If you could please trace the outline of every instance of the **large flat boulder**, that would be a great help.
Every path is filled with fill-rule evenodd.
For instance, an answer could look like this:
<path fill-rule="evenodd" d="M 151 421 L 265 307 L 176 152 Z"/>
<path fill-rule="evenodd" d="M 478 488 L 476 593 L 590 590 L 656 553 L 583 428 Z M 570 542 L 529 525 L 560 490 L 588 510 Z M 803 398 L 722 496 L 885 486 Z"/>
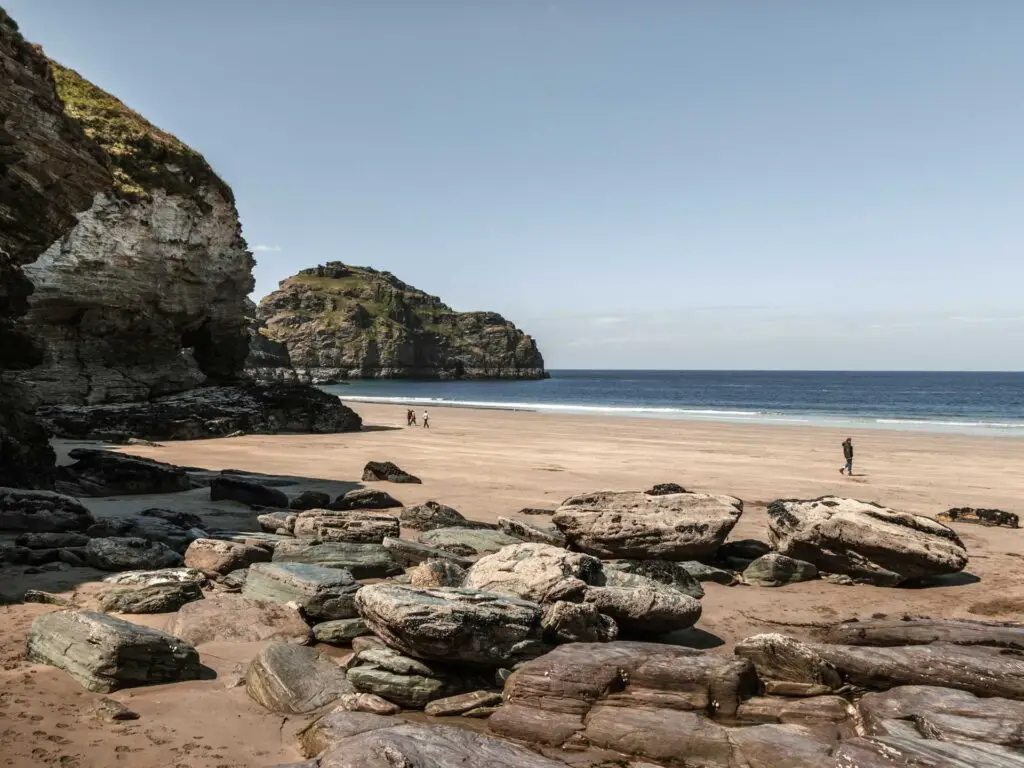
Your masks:
<path fill-rule="evenodd" d="M 393 515 L 363 511 L 310 510 L 302 512 L 298 515 L 293 528 L 294 535 L 299 538 L 314 539 L 324 542 L 382 543 L 386 537 L 398 537 L 400 532 L 399 520 Z"/>
<path fill-rule="evenodd" d="M 1024 651 L 1024 625 L 1018 624 L 947 619 L 917 618 L 887 619 L 846 622 L 834 625 L 824 633 L 823 640 L 829 643 L 851 645 L 886 646 L 921 645 L 936 643 L 1004 648 Z"/>
<path fill-rule="evenodd" d="M 287 509 L 289 505 L 288 497 L 278 489 L 261 484 L 257 482 L 229 476 L 221 476 L 213 479 L 210 485 L 210 501 L 227 500 L 235 501 L 253 507 L 265 507 L 283 509 Z"/>
<path fill-rule="evenodd" d="M 572 497 L 566 500 L 553 516 L 553 522 L 565 536 L 574 549 L 602 558 L 651 559 L 678 561 L 713 557 L 741 516 L 743 504 L 735 497 L 695 493 L 674 493 L 659 495 L 630 491 L 599 491 Z"/>
<path fill-rule="evenodd" d="M 164 544 L 134 537 L 114 537 L 108 538 L 91 539 L 84 550 L 85 560 L 93 567 L 108 571 L 123 571 L 152 570 L 176 567 L 182 564 L 182 556 Z"/>
<path fill-rule="evenodd" d="M 450 527 L 448 528 L 437 528 L 421 533 L 418 540 L 426 546 L 450 552 L 462 556 L 472 558 L 496 552 L 504 547 L 522 543 L 521 539 L 514 538 L 499 530 L 480 528 Z"/>
<path fill-rule="evenodd" d="M 782 554 L 812 563 L 822 572 L 845 574 L 857 581 L 883 586 L 895 586 L 911 580 L 959 572 L 967 565 L 968 557 L 964 545 L 952 529 L 928 517 L 897 511 L 872 503 L 831 496 L 810 500 L 778 500 L 768 506 L 770 543 Z"/>
<path fill-rule="evenodd" d="M 200 676 L 201 667 L 195 647 L 169 634 L 99 613 L 72 611 L 59 611 L 39 616 L 34 622 L 28 636 L 27 655 L 30 661 L 51 665 L 64 670 L 87 689 L 96 692 L 108 692 L 127 687 L 196 679 Z"/>
<path fill-rule="evenodd" d="M 865 736 L 891 736 L 893 723 L 914 723 L 913 728 L 921 738 L 943 738 L 943 735 L 922 733 L 921 725 L 946 735 L 959 732 L 956 737 L 1024 748 L 1024 701 L 995 697 L 980 697 L 965 691 L 934 686 L 900 686 L 884 692 L 867 693 L 856 703 Z M 973 735 L 964 735 L 966 731 L 973 731 Z"/>
<path fill-rule="evenodd" d="M 542 652 L 540 607 L 533 603 L 472 589 L 419 588 L 403 585 L 382 583 L 364 586 L 356 595 L 357 610 L 370 629 L 391 647 L 412 657 L 497 666 L 511 664 Z"/>
<path fill-rule="evenodd" d="M 72 486 L 75 490 L 76 495 L 93 496 L 108 496 L 165 493 L 173 493 L 192 489 L 191 481 L 183 468 L 150 459 L 95 449 L 78 448 L 70 451 L 69 456 L 75 461 L 71 465 L 58 467 L 58 482 Z"/>
<path fill-rule="evenodd" d="M 168 632 L 194 645 L 217 641 L 256 642 L 269 640 L 294 644 L 305 644 L 309 642 L 311 634 L 308 626 L 296 608 L 283 604 L 252 599 L 234 594 L 225 594 L 190 603 L 183 606 L 168 627 Z"/>
<path fill-rule="evenodd" d="M 489 768 L 564 768 L 564 764 L 539 755 L 525 748 L 476 732 L 451 726 L 410 724 L 367 731 L 333 743 L 320 758 L 320 768 L 394 768 L 401 765 L 410 768 L 429 768 L 444 766 L 477 766 Z"/>
<path fill-rule="evenodd" d="M 82 532 L 95 523 L 94 519 L 89 510 L 73 497 L 48 491 L 0 487 L 0 531 L 24 531 L 40 533 L 50 533 L 75 531 Z"/>
<path fill-rule="evenodd" d="M 347 570 L 299 563 L 257 563 L 250 567 L 242 592 L 245 597 L 282 603 L 296 603 L 308 621 L 316 623 L 342 619 L 350 619 L 356 616 L 354 598 L 361 586 Z"/>
<path fill-rule="evenodd" d="M 246 691 L 254 701 L 272 712 L 282 714 L 306 714 L 328 706 L 344 695 L 355 693 L 341 666 L 329 657 L 312 648 L 287 644 L 275 643 L 263 649 L 251 662 L 246 672 Z"/>
<path fill-rule="evenodd" d="M 404 571 L 392 554 L 384 545 L 372 543 L 318 542 L 314 540 L 282 541 L 274 550 L 273 562 L 295 562 L 347 570 L 357 579 L 383 578 L 400 574 Z"/>
<path fill-rule="evenodd" d="M 199 584 L 195 582 L 182 582 L 178 583 L 160 584 L 150 586 L 128 587 L 116 587 L 103 593 L 100 599 L 100 605 L 103 611 L 109 613 L 143 614 L 167 613 L 176 611 L 189 602 L 203 599 L 204 595 Z"/>
<path fill-rule="evenodd" d="M 473 563 L 472 559 L 452 552 L 403 539 L 388 536 L 383 542 L 383 546 L 396 562 L 406 566 L 414 566 L 429 560 L 441 559 L 449 561 L 462 568 L 469 568 Z"/>
<path fill-rule="evenodd" d="M 580 601 L 591 583 L 602 583 L 602 562 L 593 556 L 568 551 L 548 544 L 532 543 L 520 543 L 503 548 L 499 551 L 481 558 L 469 568 L 463 583 L 465 587 L 515 597 L 537 603 L 547 603 L 561 600 Z"/>
<path fill-rule="evenodd" d="M 238 542 L 215 539 L 202 538 L 191 542 L 184 555 L 184 563 L 187 567 L 225 575 L 235 570 L 246 568 L 255 563 L 271 561 L 272 553 L 266 549 Z"/>
<path fill-rule="evenodd" d="M 207 583 L 207 578 L 203 572 L 197 569 L 180 567 L 152 570 L 129 571 L 116 574 L 102 578 L 104 583 L 132 586 L 154 586 L 162 584 L 175 584 L 189 582 L 203 584 Z"/>
<path fill-rule="evenodd" d="M 619 585 L 609 578 L 609 586 L 589 587 L 584 596 L 586 602 L 596 607 L 598 611 L 614 620 L 622 635 L 637 637 L 653 637 L 693 626 L 701 616 L 702 609 L 700 601 L 673 587 L 633 574 L 620 574 L 630 577 Z"/>

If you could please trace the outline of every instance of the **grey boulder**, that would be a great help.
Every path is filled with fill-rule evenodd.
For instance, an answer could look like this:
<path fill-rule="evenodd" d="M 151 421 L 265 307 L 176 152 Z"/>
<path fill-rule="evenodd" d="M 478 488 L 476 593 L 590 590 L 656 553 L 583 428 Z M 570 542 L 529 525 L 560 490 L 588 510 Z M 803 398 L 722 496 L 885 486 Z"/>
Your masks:
<path fill-rule="evenodd" d="M 331 502 L 331 498 L 329 494 L 317 491 L 308 490 L 300 493 L 295 498 L 291 499 L 288 506 L 292 510 L 302 511 L 319 508 L 326 508 Z"/>
<path fill-rule="evenodd" d="M 380 543 L 388 536 L 397 537 L 400 531 L 398 518 L 388 514 L 359 511 L 310 510 L 299 513 L 293 527 L 293 533 L 297 538 L 316 539 L 325 542 Z"/>
<path fill-rule="evenodd" d="M 632 574 L 643 577 L 675 589 L 697 599 L 702 599 L 705 594 L 699 579 L 687 569 L 686 564 L 669 561 L 657 560 L 615 560 L 603 562 L 603 569 L 606 579 L 613 578 L 613 572 Z M 731 574 L 727 574 L 731 580 Z M 617 582 L 620 586 L 625 585 Z"/>
<path fill-rule="evenodd" d="M 778 587 L 810 580 L 818 579 L 818 570 L 813 564 L 799 560 L 777 553 L 769 553 L 754 560 L 743 572 L 743 580 L 748 584 L 764 587 Z"/>
<path fill-rule="evenodd" d="M 401 513 L 400 520 L 402 526 L 413 530 L 427 531 L 439 528 L 469 526 L 470 522 L 460 513 L 452 507 L 431 500 L 422 504 L 404 508 Z"/>
<path fill-rule="evenodd" d="M 116 587 L 100 596 L 100 605 L 103 611 L 110 613 L 143 614 L 166 613 L 176 611 L 189 602 L 203 599 L 204 595 L 198 582 L 180 582 L 137 587 Z"/>
<path fill-rule="evenodd" d="M 179 566 L 182 561 L 182 556 L 164 544 L 131 537 L 116 537 L 90 540 L 84 551 L 86 561 L 92 566 L 101 570 L 116 571 L 153 570 Z"/>
<path fill-rule="evenodd" d="M 603 578 L 601 561 L 594 557 L 539 543 L 518 543 L 481 558 L 469 568 L 463 586 L 543 604 L 558 601 L 580 601 L 590 584 L 600 583 Z"/>
<path fill-rule="evenodd" d="M 263 507 L 285 509 L 289 507 L 288 497 L 281 490 L 252 481 L 223 475 L 213 479 L 210 485 L 210 501 L 228 500 L 235 501 L 253 507 Z"/>
<path fill-rule="evenodd" d="M 39 490 L 28 490 L 0 487 L 0 531 L 26 531 L 40 533 L 75 531 L 83 532 L 95 523 L 91 512 L 75 498 L 63 494 Z"/>
<path fill-rule="evenodd" d="M 250 599 L 297 604 L 305 617 L 313 623 L 342 619 L 350 619 L 356 615 L 354 603 L 355 595 L 361 586 L 347 570 L 299 563 L 257 563 L 250 567 L 241 593 Z"/>
<path fill-rule="evenodd" d="M 264 648 L 251 662 L 246 673 L 246 691 L 253 700 L 269 711 L 282 714 L 306 714 L 328 706 L 344 695 L 353 693 L 354 689 L 347 679 L 344 670 L 335 662 L 315 649 L 301 646 L 275 643 Z"/>
<path fill-rule="evenodd" d="M 521 543 L 521 540 L 512 537 L 498 530 L 457 527 L 432 529 L 419 535 L 420 542 L 429 547 L 440 549 L 462 556 L 471 558 L 496 552 L 504 547 Z"/>
<path fill-rule="evenodd" d="M 30 661 L 47 664 L 64 670 L 87 689 L 96 692 L 108 692 L 127 687 L 199 679 L 202 670 L 196 650 L 191 645 L 163 632 L 138 625 L 100 613 L 69 611 L 59 611 L 38 616 L 28 634 L 27 655 Z"/>
<path fill-rule="evenodd" d="M 403 569 L 384 545 L 368 543 L 320 542 L 305 540 L 283 541 L 274 549 L 273 562 L 296 562 L 348 570 L 356 579 L 383 578 L 403 573 Z"/>
<path fill-rule="evenodd" d="M 564 548 L 567 542 L 565 536 L 554 527 L 543 527 L 505 517 L 498 517 L 498 526 L 501 531 L 508 535 L 526 542 L 541 543 Z"/>
<path fill-rule="evenodd" d="M 359 509 L 376 509 L 374 510 L 402 507 L 402 503 L 387 493 L 378 489 L 364 488 L 350 491 L 338 497 L 328 508 L 340 511 Z"/>
<path fill-rule="evenodd" d="M 585 601 L 596 607 L 599 612 L 612 618 L 618 626 L 621 634 L 642 637 L 655 636 L 690 627 L 700 618 L 702 609 L 700 601 L 676 589 L 633 574 L 621 574 L 629 577 L 627 586 L 589 587 L 585 594 Z"/>

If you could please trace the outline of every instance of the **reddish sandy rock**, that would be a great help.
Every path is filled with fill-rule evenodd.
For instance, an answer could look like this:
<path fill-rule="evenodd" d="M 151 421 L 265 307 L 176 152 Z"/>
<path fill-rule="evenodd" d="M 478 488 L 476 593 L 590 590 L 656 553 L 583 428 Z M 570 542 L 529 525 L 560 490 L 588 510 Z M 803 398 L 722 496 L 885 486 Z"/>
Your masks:
<path fill-rule="evenodd" d="M 185 552 L 184 562 L 187 567 L 225 575 L 235 570 L 247 568 L 254 563 L 271 561 L 272 553 L 265 549 L 237 542 L 214 539 L 196 539 Z"/>
<path fill-rule="evenodd" d="M 285 604 L 255 600 L 234 594 L 224 594 L 183 605 L 167 630 L 175 636 L 195 645 L 216 641 L 255 642 L 270 640 L 301 645 L 310 642 L 311 631 L 297 609 Z"/>

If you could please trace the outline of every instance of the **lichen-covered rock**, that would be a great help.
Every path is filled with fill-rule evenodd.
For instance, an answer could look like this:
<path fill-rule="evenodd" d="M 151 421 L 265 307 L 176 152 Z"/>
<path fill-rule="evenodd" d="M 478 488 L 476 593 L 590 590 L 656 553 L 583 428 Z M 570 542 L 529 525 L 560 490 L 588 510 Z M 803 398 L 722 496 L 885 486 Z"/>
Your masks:
<path fill-rule="evenodd" d="M 493 665 L 507 664 L 536 655 L 544 650 L 541 640 L 541 610 L 536 604 L 517 599 L 471 589 L 431 589 L 384 583 L 364 586 L 356 595 L 357 610 L 371 630 L 393 648 L 413 657 Z"/>
<path fill-rule="evenodd" d="M 246 692 L 255 702 L 274 713 L 289 714 L 306 714 L 328 706 L 344 695 L 353 693 L 354 689 L 347 679 L 344 670 L 335 662 L 325 655 L 311 648 L 287 644 L 275 643 L 263 649 L 251 662 L 246 672 Z"/>
<path fill-rule="evenodd" d="M 754 560 L 743 572 L 743 579 L 748 584 L 764 587 L 778 587 L 815 579 L 819 576 L 817 568 L 812 564 L 777 553 L 769 553 Z"/>
<path fill-rule="evenodd" d="M 115 537 L 109 538 L 91 539 L 84 552 L 86 561 L 95 568 L 110 571 L 123 571 L 152 570 L 175 567 L 182 564 L 182 556 L 164 544 L 131 537 Z"/>
<path fill-rule="evenodd" d="M 397 483 L 418 484 L 422 482 L 419 478 L 406 472 L 391 461 L 381 462 L 372 461 L 367 463 L 363 471 L 362 480 L 366 482 L 384 481 Z"/>
<path fill-rule="evenodd" d="M 390 273 L 333 262 L 297 273 L 259 303 L 257 335 L 284 345 L 296 379 L 319 383 L 350 378 L 428 378 L 439 379 L 488 378 L 536 379 L 546 377 L 543 361 L 534 341 L 498 314 L 487 312 L 457 313 L 437 299 L 401 282 Z M 256 345 L 246 370 L 258 380 L 288 380 L 289 370 L 282 370 L 283 354 L 267 355 L 266 345 Z"/>
<path fill-rule="evenodd" d="M 71 611 L 60 611 L 39 616 L 34 622 L 28 636 L 27 655 L 30 661 L 51 665 L 66 671 L 87 689 L 97 692 L 108 692 L 127 687 L 194 679 L 200 676 L 201 668 L 198 655 L 194 647 L 166 633 L 99 613 Z"/>
<path fill-rule="evenodd" d="M 460 513 L 452 507 L 431 500 L 421 504 L 404 508 L 399 516 L 402 527 L 419 531 L 428 531 L 438 528 L 470 526 L 470 522 Z"/>
<path fill-rule="evenodd" d="M 602 564 L 598 559 L 588 555 L 571 552 L 547 544 L 516 544 L 481 558 L 468 570 L 463 587 L 511 596 L 541 604 L 563 601 L 577 602 L 582 600 L 589 584 L 600 583 L 602 577 Z"/>
<path fill-rule="evenodd" d="M 26 531 L 38 533 L 48 533 L 78 531 L 84 531 L 95 523 L 93 516 L 78 500 L 66 495 L 43 490 L 25 490 L 2 487 L 0 491 L 0 531 Z"/>
<path fill-rule="evenodd" d="M 223 476 L 213 479 L 210 485 L 210 501 L 227 500 L 235 501 L 250 506 L 257 506 L 275 508 L 287 508 L 289 503 L 287 496 L 277 488 L 269 487 L 256 482 L 233 477 Z"/>
<path fill-rule="evenodd" d="M 554 515 L 553 521 L 575 549 L 601 558 L 654 559 L 678 561 L 704 558 L 713 556 L 741 516 L 743 503 L 734 497 L 695 493 L 679 493 L 652 495 L 641 492 L 599 491 L 568 498 Z"/>
<path fill-rule="evenodd" d="M 682 563 L 658 560 L 615 560 L 603 562 L 603 571 L 606 585 L 610 583 L 617 586 L 628 586 L 627 580 L 615 580 L 616 573 L 637 575 L 673 588 L 697 599 L 702 599 L 705 594 L 700 582 Z M 731 575 L 727 574 L 732 582 Z"/>
<path fill-rule="evenodd" d="M 465 569 L 447 560 L 435 559 L 426 561 L 410 569 L 407 573 L 410 585 L 420 587 L 458 587 L 462 586 L 467 573 Z"/>
<path fill-rule="evenodd" d="M 297 563 L 254 563 L 250 568 L 241 594 L 252 599 L 297 604 L 305 617 L 312 622 L 321 622 L 356 617 L 354 598 L 361 586 L 347 570 Z"/>
<path fill-rule="evenodd" d="M 207 578 L 202 571 L 192 568 L 166 568 L 168 569 L 129 571 L 115 574 L 104 578 L 102 582 L 116 585 L 137 586 L 141 587 L 192 582 L 202 585 L 207 582 Z"/>
<path fill-rule="evenodd" d="M 255 434 L 308 433 L 326 434 L 361 430 L 362 421 L 358 414 L 342 404 L 338 398 L 313 387 L 294 385 L 269 385 L 239 384 L 230 386 L 206 386 L 141 402 L 43 406 L 37 413 L 48 429 L 57 436 L 72 439 L 126 441 L 132 438 L 155 440 L 187 440 L 222 437 L 238 432 Z"/>
<path fill-rule="evenodd" d="M 895 586 L 909 580 L 958 572 L 966 566 L 968 559 L 964 545 L 952 529 L 927 517 L 900 512 L 871 503 L 836 497 L 824 497 L 816 500 L 778 500 L 768 506 L 770 543 L 782 554 L 812 563 L 823 572 L 849 575 L 856 580 L 882 586 Z"/>
<path fill-rule="evenodd" d="M 197 582 L 180 582 L 150 586 L 117 588 L 103 594 L 100 599 L 100 606 L 104 612 L 113 613 L 138 614 L 166 613 L 176 611 L 189 602 L 203 599 L 203 591 Z"/>
<path fill-rule="evenodd" d="M 271 561 L 272 553 L 265 549 L 236 542 L 211 539 L 197 539 L 190 544 L 184 555 L 184 564 L 188 567 L 225 575 L 235 570 L 245 568 L 255 563 Z"/>
<path fill-rule="evenodd" d="M 293 527 L 293 533 L 297 538 L 314 539 L 324 542 L 381 543 L 387 537 L 398 537 L 400 532 L 399 520 L 396 516 L 380 513 L 374 513 L 360 510 L 356 511 L 310 510 L 299 513 Z"/>
<path fill-rule="evenodd" d="M 274 550 L 272 561 L 304 563 L 331 568 L 338 568 L 347 570 L 357 579 L 383 578 L 400 574 L 404 571 L 391 553 L 384 545 L 372 543 L 327 542 L 319 543 L 307 540 L 295 540 L 281 542 Z"/>
<path fill-rule="evenodd" d="M 462 568 L 469 568 L 473 563 L 472 559 L 449 551 L 398 538 L 388 537 L 383 541 L 383 546 L 395 561 L 407 567 L 416 565 L 431 560 L 447 560 Z"/>
<path fill-rule="evenodd" d="M 466 557 L 475 557 L 496 552 L 504 547 L 521 543 L 520 539 L 514 538 L 498 530 L 458 527 L 452 528 L 436 528 L 421 534 L 419 540 L 426 546 L 448 551 Z"/>
<path fill-rule="evenodd" d="M 236 594 L 222 594 L 186 604 L 179 611 L 168 628 L 168 632 L 194 645 L 217 641 L 244 642 L 257 642 L 269 640 L 292 644 L 307 644 L 311 636 L 310 630 L 297 609 L 287 605 L 268 601 L 253 600 Z"/>

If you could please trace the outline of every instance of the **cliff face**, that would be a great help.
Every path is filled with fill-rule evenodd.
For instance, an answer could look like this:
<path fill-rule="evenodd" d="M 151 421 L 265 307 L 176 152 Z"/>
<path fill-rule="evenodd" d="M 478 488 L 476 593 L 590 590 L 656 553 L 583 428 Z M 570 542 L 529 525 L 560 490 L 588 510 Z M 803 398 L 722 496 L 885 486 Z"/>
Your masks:
<path fill-rule="evenodd" d="M 28 396 L 17 380 L 25 369 L 39 362 L 42 354 L 29 337 L 15 328 L 14 321 L 26 312 L 32 287 L 22 269 L 74 226 L 76 212 L 88 208 L 96 192 L 110 187 L 113 181 L 100 152 L 85 136 L 80 126 L 66 117 L 45 57 L 22 38 L 14 21 L 0 7 L 0 486 L 45 487 L 52 485 L 53 454 L 42 429 L 28 413 Z"/>
<path fill-rule="evenodd" d="M 35 404 L 128 402 L 186 390 L 201 384 L 230 381 L 239 375 L 248 351 L 245 304 L 252 287 L 252 258 L 240 233 L 240 225 L 230 189 L 220 180 L 201 156 L 71 70 L 49 62 L 64 118 L 96 145 L 109 172 L 107 184 L 93 192 L 70 229 L 43 242 L 43 254 L 24 271 L 36 288 L 21 326 L 43 352 L 39 366 L 22 372 L 20 379 L 33 393 Z"/>
<path fill-rule="evenodd" d="M 246 370 L 257 380 L 287 380 L 291 377 L 318 383 L 349 378 L 401 378 L 448 379 L 494 378 L 535 379 L 546 377 L 543 360 L 534 340 L 498 314 L 489 312 L 456 312 L 436 298 L 406 284 L 389 273 L 333 262 L 303 271 L 281 283 L 279 289 L 262 300 L 252 332 L 254 340 Z M 280 365 L 286 350 L 291 367 Z"/>

